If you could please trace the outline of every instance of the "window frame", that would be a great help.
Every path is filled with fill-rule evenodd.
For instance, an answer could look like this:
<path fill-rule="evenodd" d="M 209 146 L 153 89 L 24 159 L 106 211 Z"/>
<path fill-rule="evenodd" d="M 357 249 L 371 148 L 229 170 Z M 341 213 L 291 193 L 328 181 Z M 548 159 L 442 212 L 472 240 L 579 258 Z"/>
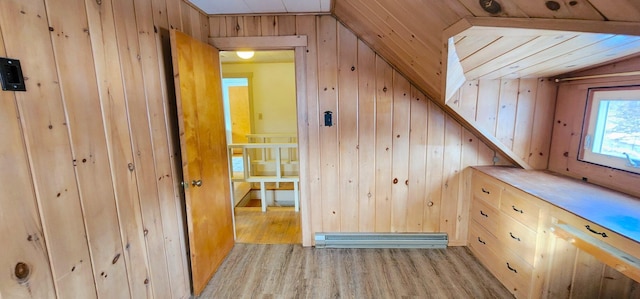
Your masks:
<path fill-rule="evenodd" d="M 578 154 L 578 160 L 580 161 L 629 172 L 633 173 L 640 174 L 640 167 L 636 167 L 629 165 L 626 157 L 616 156 L 593 152 L 593 144 L 598 143 L 602 143 L 604 133 L 602 128 L 597 125 L 604 120 L 604 116 L 599 113 L 604 111 L 601 106 L 602 102 L 612 98 L 611 94 L 615 94 L 615 99 L 620 100 L 629 100 L 640 101 L 640 85 L 627 85 L 629 86 L 607 87 L 593 87 L 588 89 L 580 143 Z"/>

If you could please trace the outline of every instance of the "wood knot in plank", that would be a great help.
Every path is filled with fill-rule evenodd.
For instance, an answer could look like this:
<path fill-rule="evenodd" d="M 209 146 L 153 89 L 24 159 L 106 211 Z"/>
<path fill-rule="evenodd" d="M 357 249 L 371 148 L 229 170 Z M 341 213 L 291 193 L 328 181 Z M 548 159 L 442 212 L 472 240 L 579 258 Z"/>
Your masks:
<path fill-rule="evenodd" d="M 19 262 L 15 265 L 14 270 L 14 274 L 17 279 L 20 283 L 23 283 L 27 281 L 31 273 L 31 269 L 30 268 L 26 263 L 22 262 Z"/>

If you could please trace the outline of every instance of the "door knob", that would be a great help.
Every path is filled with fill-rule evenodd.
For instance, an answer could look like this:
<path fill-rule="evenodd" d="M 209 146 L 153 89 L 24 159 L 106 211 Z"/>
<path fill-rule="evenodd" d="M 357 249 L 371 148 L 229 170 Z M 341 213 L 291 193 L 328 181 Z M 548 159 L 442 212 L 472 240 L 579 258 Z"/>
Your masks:
<path fill-rule="evenodd" d="M 194 186 L 195 186 L 199 187 L 202 186 L 202 180 L 193 180 L 191 184 Z"/>

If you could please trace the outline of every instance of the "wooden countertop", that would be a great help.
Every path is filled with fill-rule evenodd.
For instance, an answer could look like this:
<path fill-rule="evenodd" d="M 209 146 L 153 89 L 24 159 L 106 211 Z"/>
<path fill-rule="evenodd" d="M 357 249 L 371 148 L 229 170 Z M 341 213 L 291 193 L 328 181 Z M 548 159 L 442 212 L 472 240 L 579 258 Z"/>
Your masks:
<path fill-rule="evenodd" d="M 547 171 L 534 171 L 511 167 L 491 166 L 478 166 L 473 168 L 558 207 L 617 233 L 634 241 L 640 243 L 640 199 L 626 194 Z"/>

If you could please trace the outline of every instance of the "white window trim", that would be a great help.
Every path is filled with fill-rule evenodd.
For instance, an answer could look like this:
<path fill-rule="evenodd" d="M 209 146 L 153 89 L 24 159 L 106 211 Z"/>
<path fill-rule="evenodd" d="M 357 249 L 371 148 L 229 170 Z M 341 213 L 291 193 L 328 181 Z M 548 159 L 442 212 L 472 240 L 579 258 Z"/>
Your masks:
<path fill-rule="evenodd" d="M 578 159 L 585 162 L 593 163 L 599 165 L 640 174 L 640 168 L 629 165 L 629 163 L 626 157 L 619 157 L 597 153 L 592 151 L 593 143 L 601 142 L 603 132 L 595 132 L 599 121 L 602 121 L 602 115 L 600 120 L 598 119 L 600 110 L 601 101 L 611 99 L 613 93 L 615 100 L 639 100 L 640 86 L 626 86 L 628 87 L 605 88 L 593 88 L 589 89 L 585 116 L 583 126 L 582 143 L 580 149 Z"/>

